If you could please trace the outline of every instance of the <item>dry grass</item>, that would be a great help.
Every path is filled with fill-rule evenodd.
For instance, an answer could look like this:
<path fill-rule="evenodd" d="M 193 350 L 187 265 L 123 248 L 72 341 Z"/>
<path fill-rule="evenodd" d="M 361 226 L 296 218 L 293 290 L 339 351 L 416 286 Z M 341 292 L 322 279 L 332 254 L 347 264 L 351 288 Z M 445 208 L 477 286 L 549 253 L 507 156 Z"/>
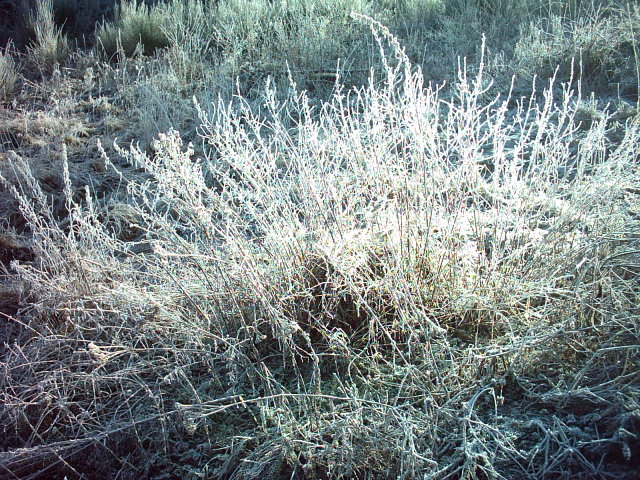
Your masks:
<path fill-rule="evenodd" d="M 19 77 L 17 66 L 9 48 L 2 51 L 0 51 L 0 102 L 8 102 L 13 96 L 15 94 L 18 83 Z"/>
<path fill-rule="evenodd" d="M 637 96 L 638 79 L 637 74 L 637 47 L 640 40 L 640 32 L 638 28 L 640 13 L 636 5 L 627 4 L 626 6 L 593 7 L 593 11 L 586 15 L 579 16 L 569 23 L 561 16 L 556 14 L 538 19 L 523 30 L 515 49 L 516 60 L 530 76 L 539 75 L 550 77 L 556 74 L 564 81 L 573 76 L 581 78 L 590 89 L 617 86 L 617 93 L 627 96 Z"/>
<path fill-rule="evenodd" d="M 169 44 L 163 28 L 168 19 L 162 15 L 160 9 L 152 9 L 141 0 L 125 0 L 116 6 L 114 24 L 104 23 L 96 31 L 97 43 L 109 60 L 114 58 L 120 50 L 125 56 L 132 56 L 139 47 L 145 55 L 153 54 L 156 49 L 163 48 Z"/>
<path fill-rule="evenodd" d="M 45 74 L 51 74 L 57 65 L 61 64 L 67 59 L 69 52 L 66 35 L 62 32 L 62 28 L 56 25 L 54 17 L 53 4 L 53 0 L 38 0 L 35 5 L 35 11 L 30 12 L 29 23 L 29 27 L 33 32 L 32 40 L 28 48 L 28 57 L 32 65 L 36 67 L 39 71 Z"/>
<path fill-rule="evenodd" d="M 212 54 L 213 48 L 166 29 L 173 45 L 153 58 L 122 58 L 86 74 L 76 93 L 103 137 L 96 154 L 60 137 L 55 149 L 9 151 L 0 170 L 3 191 L 12 195 L 21 220 L 0 231 L 1 283 L 15 304 L 2 305 L 5 341 L 0 352 L 0 478 L 320 478 L 337 479 L 632 478 L 640 445 L 640 383 L 638 311 L 640 252 L 639 122 L 637 109 L 625 102 L 582 98 L 571 83 L 530 89 L 526 96 L 491 91 L 496 62 L 481 43 L 476 64 L 461 63 L 452 86 L 429 84 L 394 35 L 377 21 L 355 14 L 352 29 L 370 28 L 373 50 L 366 53 L 379 67 L 363 87 L 335 87 L 324 102 L 291 83 L 277 87 L 273 79 L 231 98 L 204 65 L 221 65 L 212 57 L 196 64 L 197 48 Z M 181 15 L 198 38 L 203 12 L 191 3 Z M 58 195 L 42 179 L 40 158 L 57 171 Z M 179 51 L 186 56 L 181 72 L 170 68 Z M 482 9 L 506 8 L 508 2 L 485 2 Z M 110 135 L 130 135 L 111 148 Z M 146 145 L 134 142 L 144 135 L 155 138 Z M 49 81 L 50 97 L 63 96 Z"/>

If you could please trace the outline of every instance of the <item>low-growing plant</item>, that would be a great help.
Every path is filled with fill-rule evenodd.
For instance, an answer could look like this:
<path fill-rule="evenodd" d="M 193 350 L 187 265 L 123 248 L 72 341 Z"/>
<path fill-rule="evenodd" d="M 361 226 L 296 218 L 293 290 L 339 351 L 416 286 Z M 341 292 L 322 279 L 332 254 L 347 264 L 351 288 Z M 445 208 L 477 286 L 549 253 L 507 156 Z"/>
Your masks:
<path fill-rule="evenodd" d="M 6 375 L 0 376 L 0 425 L 11 434 L 0 437 L 0 463 L 15 479 L 37 474 L 90 475 L 100 478 L 155 476 L 244 479 L 311 478 L 449 479 L 462 478 L 598 478 L 603 472 L 622 479 L 638 446 L 640 381 L 638 315 L 639 276 L 637 194 L 640 190 L 637 157 L 640 126 L 630 121 L 617 145 L 609 143 L 608 113 L 591 104 L 588 124 L 578 118 L 581 101 L 569 85 L 521 98 L 487 97 L 483 63 L 471 74 L 462 64 L 451 96 L 445 97 L 440 86 L 424 84 L 421 70 L 412 65 L 399 42 L 379 23 L 360 16 L 352 20 L 370 24 L 384 70 L 365 86 L 349 90 L 337 86 L 329 101 L 316 105 L 292 84 L 284 96 L 269 82 L 257 103 L 242 97 L 198 106 L 203 156 L 174 129 L 159 135 L 148 152 L 133 144 L 115 148 L 125 170 L 102 148 L 103 160 L 121 187 L 108 199 L 72 183 L 64 150 L 62 161 L 65 219 L 59 219 L 26 162 L 13 158 L 14 179 L 3 178 L 3 186 L 15 195 L 33 238 L 33 263 L 12 262 L 14 280 L 28 286 L 29 309 L 11 323 L 25 328 L 1 354 Z"/>
<path fill-rule="evenodd" d="M 217 61 L 218 46 L 214 40 L 215 18 L 214 6 L 210 3 L 206 3 L 199 0 L 188 0 L 180 2 L 172 1 L 165 5 L 156 7 L 162 9 L 161 15 L 169 19 L 162 27 L 170 45 L 166 52 L 166 60 L 169 68 L 178 80 L 185 86 L 205 79 L 207 72 L 212 70 L 212 63 Z"/>
<path fill-rule="evenodd" d="M 272 2 L 268 0 L 225 0 L 218 3 L 215 9 L 215 23 L 214 38 L 221 51 L 224 61 L 231 72 L 251 71 L 257 68 L 281 74 L 287 70 L 281 66 L 288 64 L 293 73 L 309 74 L 309 79 L 318 74 L 334 73 L 336 62 L 340 59 L 345 71 L 363 69 L 367 72 L 370 65 L 369 58 L 362 54 L 368 50 L 363 45 L 365 38 L 363 29 L 351 19 L 350 12 L 369 14 L 374 10 L 371 3 L 361 0 L 305 0 L 298 2 Z"/>
<path fill-rule="evenodd" d="M 599 89 L 610 89 L 617 84 L 621 94 L 628 95 L 634 91 L 637 96 L 637 46 L 640 41 L 640 30 L 636 27 L 640 21 L 640 15 L 637 8 L 612 7 L 607 9 L 601 8 L 585 9 L 572 20 L 556 14 L 535 21 L 525 26 L 515 47 L 515 56 L 519 73 L 549 77 L 556 75 L 559 80 L 565 81 L 574 76 L 580 79 L 589 87 Z"/>

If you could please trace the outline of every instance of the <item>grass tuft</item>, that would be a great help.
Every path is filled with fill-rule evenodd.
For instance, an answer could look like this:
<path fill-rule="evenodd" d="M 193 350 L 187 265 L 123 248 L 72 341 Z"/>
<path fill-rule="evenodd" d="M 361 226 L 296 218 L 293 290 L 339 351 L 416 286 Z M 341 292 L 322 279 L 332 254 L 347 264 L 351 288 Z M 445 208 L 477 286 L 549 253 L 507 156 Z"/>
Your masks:
<path fill-rule="evenodd" d="M 163 26 L 168 23 L 168 19 L 162 14 L 162 10 L 158 8 L 152 8 L 141 0 L 124 0 L 115 8 L 115 18 L 113 23 L 103 23 L 96 31 L 97 43 L 109 60 L 121 51 L 127 56 L 132 56 L 140 46 L 144 55 L 151 55 L 158 49 L 166 48 L 169 44 L 169 40 L 163 30 Z"/>
<path fill-rule="evenodd" d="M 12 99 L 17 87 L 19 78 L 17 65 L 11 53 L 10 46 L 4 50 L 0 50 L 0 102 L 6 102 Z"/>
<path fill-rule="evenodd" d="M 28 57 L 31 62 L 40 72 L 49 74 L 53 72 L 54 68 L 65 61 L 69 54 L 66 35 L 62 32 L 62 28 L 56 25 L 54 15 L 53 4 L 53 0 L 37 0 L 35 10 L 30 12 L 29 21 L 29 27 L 33 32 L 32 39 L 28 47 Z"/>

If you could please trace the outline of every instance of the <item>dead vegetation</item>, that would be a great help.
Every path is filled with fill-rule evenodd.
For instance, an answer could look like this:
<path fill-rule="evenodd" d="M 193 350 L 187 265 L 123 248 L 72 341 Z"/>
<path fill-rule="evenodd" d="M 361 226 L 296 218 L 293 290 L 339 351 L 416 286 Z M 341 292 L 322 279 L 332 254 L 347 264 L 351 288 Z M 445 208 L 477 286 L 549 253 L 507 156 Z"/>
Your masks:
<path fill-rule="evenodd" d="M 382 2 L 374 13 L 366 2 L 309 1 L 286 10 L 278 1 L 219 2 L 218 44 L 203 44 L 212 14 L 197 2 L 185 2 L 164 49 L 118 46 L 106 63 L 99 48 L 59 58 L 35 81 L 24 74 L 14 98 L 0 112 L 0 478 L 43 479 L 213 478 L 402 479 L 568 478 L 633 480 L 640 457 L 639 298 L 640 241 L 639 124 L 637 107 L 629 95 L 582 94 L 584 88 L 629 79 L 638 63 L 597 65 L 588 72 L 566 70 L 568 51 L 584 51 L 581 32 L 591 24 L 618 40 L 589 52 L 635 52 L 635 31 L 621 31 L 607 20 L 617 13 L 636 25 L 632 4 L 595 12 L 570 1 L 556 5 L 530 2 Z M 287 72 L 273 73 L 283 47 L 300 46 L 284 27 L 320 35 L 336 32 L 350 9 L 348 33 L 317 45 L 313 62 L 302 49 Z M 335 85 L 308 84 L 357 31 L 369 49 L 335 74 Z M 446 85 L 428 82 L 439 70 L 423 71 L 435 60 L 446 71 L 454 42 L 471 55 Z M 499 27 L 501 10 L 515 19 L 539 15 L 542 21 L 511 35 L 513 51 L 495 52 L 497 40 L 514 28 Z M 261 50 L 256 37 L 272 15 L 278 38 Z M 148 23 L 170 5 L 135 10 Z M 479 30 L 490 26 L 496 37 L 469 47 Z M 523 78 L 507 79 L 514 70 L 499 65 L 510 53 Z M 521 49 L 534 36 L 545 56 Z M 533 83 L 528 68 L 557 79 Z M 136 27 L 120 19 L 99 32 Z M 442 41 L 427 56 L 423 39 Z M 375 67 L 364 84 L 360 63 Z M 566 61 L 559 70 L 543 72 L 556 59 Z M 392 30 L 361 12 L 375 14 L 393 26 Z M 354 86 L 340 86 L 344 73 Z"/>

